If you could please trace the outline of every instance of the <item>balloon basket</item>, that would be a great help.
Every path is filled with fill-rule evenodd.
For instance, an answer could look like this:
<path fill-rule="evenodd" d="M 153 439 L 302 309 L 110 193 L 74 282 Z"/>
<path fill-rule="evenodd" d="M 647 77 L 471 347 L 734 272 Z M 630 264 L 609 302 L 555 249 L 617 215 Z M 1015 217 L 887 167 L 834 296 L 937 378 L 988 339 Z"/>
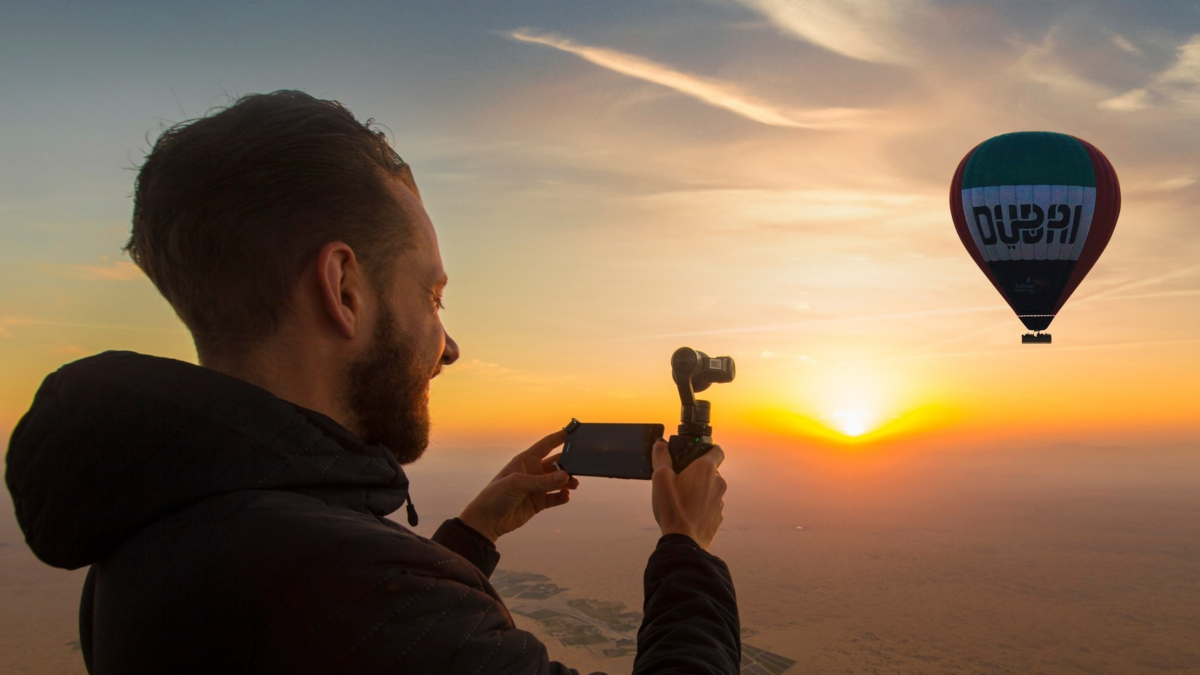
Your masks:
<path fill-rule="evenodd" d="M 1051 344 L 1051 334 L 1045 333 L 1029 333 L 1023 334 L 1021 340 L 1023 344 Z"/>

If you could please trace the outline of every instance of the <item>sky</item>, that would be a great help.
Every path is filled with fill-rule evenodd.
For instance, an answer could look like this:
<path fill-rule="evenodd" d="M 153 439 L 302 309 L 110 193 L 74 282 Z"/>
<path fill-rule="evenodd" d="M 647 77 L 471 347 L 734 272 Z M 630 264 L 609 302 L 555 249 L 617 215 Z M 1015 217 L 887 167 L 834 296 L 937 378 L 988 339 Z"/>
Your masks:
<path fill-rule="evenodd" d="M 579 420 L 677 423 L 678 401 L 669 376 L 669 354 L 682 345 L 737 359 L 738 378 L 710 390 L 715 435 L 779 452 L 860 453 L 890 444 L 976 446 L 998 442 L 1109 442 L 1115 439 L 1192 444 L 1200 439 L 1200 85 L 1200 6 L 1194 0 L 942 2 L 930 0 L 665 0 L 605 2 L 418 2 L 6 3 L 0 29 L 0 436 L 8 436 L 44 376 L 67 361 L 120 348 L 196 361 L 187 330 L 121 248 L 127 239 L 135 171 L 160 130 L 251 93 L 294 88 L 337 101 L 387 127 L 397 151 L 413 166 L 450 277 L 443 320 L 463 355 L 433 386 L 434 444 L 450 447 L 514 445 Z M 962 155 L 990 136 L 1020 130 L 1060 131 L 1086 139 L 1108 155 L 1120 178 L 1124 207 L 1106 252 L 1051 326 L 1053 345 L 1021 346 L 1022 325 L 970 259 L 954 232 L 947 201 L 950 180 Z"/>

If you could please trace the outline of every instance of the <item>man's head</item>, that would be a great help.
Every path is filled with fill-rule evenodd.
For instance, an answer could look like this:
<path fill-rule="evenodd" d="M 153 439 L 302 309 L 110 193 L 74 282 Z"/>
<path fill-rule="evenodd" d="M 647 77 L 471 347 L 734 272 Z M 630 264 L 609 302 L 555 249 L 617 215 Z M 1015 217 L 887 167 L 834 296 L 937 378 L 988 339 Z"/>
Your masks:
<path fill-rule="evenodd" d="M 316 401 L 367 441 L 388 445 L 403 462 L 417 458 L 428 440 L 428 379 L 457 358 L 457 347 L 442 328 L 436 312 L 445 279 L 435 234 L 409 170 L 384 137 L 336 102 L 319 100 L 299 91 L 246 96 L 215 114 L 172 127 L 161 135 L 142 167 L 137 180 L 132 234 L 126 249 L 169 302 L 192 333 L 202 365 L 224 364 L 224 370 L 262 373 L 279 395 L 302 404 Z"/>

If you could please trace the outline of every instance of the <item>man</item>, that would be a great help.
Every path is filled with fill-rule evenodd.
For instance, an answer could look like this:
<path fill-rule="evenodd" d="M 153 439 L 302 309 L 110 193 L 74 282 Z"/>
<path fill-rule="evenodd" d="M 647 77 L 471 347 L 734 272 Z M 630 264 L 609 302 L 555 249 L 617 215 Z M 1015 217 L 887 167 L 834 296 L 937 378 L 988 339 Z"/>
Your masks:
<path fill-rule="evenodd" d="M 460 355 L 438 317 L 446 278 L 433 229 L 410 171 L 379 134 L 338 104 L 291 91 L 248 96 L 215 115 L 174 127 L 160 137 L 138 175 L 129 252 L 192 332 L 201 366 L 126 352 L 109 352 L 69 364 L 47 378 L 11 438 L 6 478 L 29 546 L 44 562 L 69 569 L 91 564 L 83 592 L 80 622 L 84 658 L 91 673 L 565 673 L 533 636 L 520 630 L 487 579 L 499 559 L 494 542 L 544 509 L 566 503 L 577 481 L 554 469 L 551 451 L 565 440 L 558 431 L 516 456 L 482 492 L 428 541 L 384 517 L 407 502 L 409 524 L 417 524 L 402 465 L 416 460 L 428 444 L 428 382 Z M 721 521 L 725 483 L 717 470 L 723 455 L 718 447 L 677 475 L 662 442 L 654 446 L 653 510 L 663 534 L 646 567 L 644 620 L 639 632 L 635 672 L 734 673 L 740 657 L 739 624 L 732 582 L 725 564 L 706 551 Z"/>

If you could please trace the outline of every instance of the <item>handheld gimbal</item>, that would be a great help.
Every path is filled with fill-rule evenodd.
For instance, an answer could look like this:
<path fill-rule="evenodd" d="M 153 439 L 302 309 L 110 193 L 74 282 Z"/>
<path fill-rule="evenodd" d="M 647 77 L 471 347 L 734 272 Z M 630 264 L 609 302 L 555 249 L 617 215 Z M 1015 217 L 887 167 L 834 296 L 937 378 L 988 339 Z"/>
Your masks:
<path fill-rule="evenodd" d="M 695 399 L 695 394 L 708 388 L 711 384 L 732 382 L 735 375 L 735 365 L 731 356 L 710 357 L 706 354 L 687 347 L 680 347 L 671 357 L 672 377 L 678 388 L 682 406 L 678 435 L 672 435 L 667 443 L 676 473 L 682 472 L 690 463 L 714 447 L 710 422 L 711 405 L 709 401 Z"/>

